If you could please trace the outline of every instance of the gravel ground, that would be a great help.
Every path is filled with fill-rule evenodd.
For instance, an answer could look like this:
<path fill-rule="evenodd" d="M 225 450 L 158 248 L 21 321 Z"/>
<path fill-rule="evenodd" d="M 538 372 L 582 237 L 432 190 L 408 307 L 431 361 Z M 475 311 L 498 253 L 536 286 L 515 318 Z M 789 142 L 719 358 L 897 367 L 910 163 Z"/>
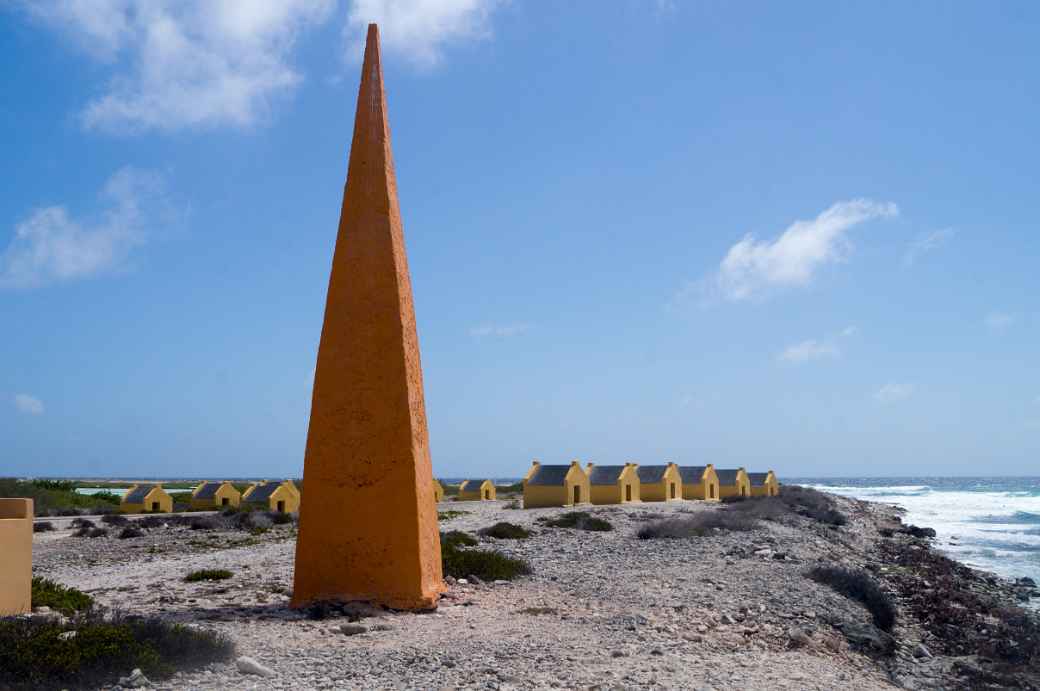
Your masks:
<path fill-rule="evenodd" d="M 440 508 L 469 512 L 441 523 L 443 528 L 473 532 L 502 520 L 532 528 L 530 540 L 481 539 L 481 545 L 528 560 L 534 574 L 510 583 L 463 583 L 448 579 L 450 587 L 436 612 L 421 614 L 373 611 L 358 623 L 365 631 L 349 636 L 340 631 L 347 618 L 315 620 L 287 607 L 292 579 L 295 528 L 279 525 L 261 537 L 239 532 L 160 528 L 134 540 L 72 538 L 68 532 L 36 535 L 35 573 L 92 593 L 100 603 L 137 613 L 155 614 L 227 633 L 236 643 L 238 656 L 250 656 L 276 673 L 270 678 L 242 674 L 232 662 L 178 675 L 158 686 L 165 689 L 478 688 L 524 688 L 865 689 L 944 686 L 944 668 L 934 660 L 918 661 L 911 652 L 923 637 L 911 624 L 897 626 L 898 654 L 883 661 L 851 649 L 836 622 L 870 622 L 863 607 L 804 577 L 806 569 L 822 560 L 861 565 L 870 560 L 879 524 L 891 521 L 895 510 L 880 505 L 835 498 L 851 523 L 837 530 L 799 517 L 789 525 L 762 522 L 757 530 L 675 540 L 638 540 L 635 533 L 648 521 L 685 512 L 727 510 L 705 502 L 652 503 L 587 509 L 615 525 L 610 533 L 543 527 L 536 519 L 563 513 L 563 509 L 508 510 L 506 501 L 443 503 Z M 234 578 L 218 583 L 183 583 L 183 575 L 202 568 L 230 569 Z"/>

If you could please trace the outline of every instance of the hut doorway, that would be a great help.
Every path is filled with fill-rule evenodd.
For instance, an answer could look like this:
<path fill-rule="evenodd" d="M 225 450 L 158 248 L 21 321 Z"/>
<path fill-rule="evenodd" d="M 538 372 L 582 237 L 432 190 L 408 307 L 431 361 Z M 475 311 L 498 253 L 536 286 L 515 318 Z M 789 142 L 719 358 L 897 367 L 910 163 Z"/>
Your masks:
<path fill-rule="evenodd" d="M 715 488 L 714 484 L 709 484 L 709 487 L 710 499 L 714 499 L 716 497 L 715 492 Z"/>
<path fill-rule="evenodd" d="M 221 505 L 224 506 L 228 506 L 229 504 L 229 498 L 225 497 L 221 499 Z"/>
<path fill-rule="evenodd" d="M 484 498 L 485 500 L 489 500 L 490 498 L 490 494 L 489 490 L 484 490 Z"/>
<path fill-rule="evenodd" d="M 151 508 L 152 512 L 159 512 L 160 510 L 160 506 L 159 502 L 152 502 Z"/>
<path fill-rule="evenodd" d="M 670 483 L 670 498 L 675 500 L 676 496 L 676 488 L 675 483 Z"/>
<path fill-rule="evenodd" d="M 581 503 L 581 490 L 580 485 L 575 485 L 573 488 L 573 503 L 577 504 Z"/>
<path fill-rule="evenodd" d="M 277 512 L 280 513 L 284 513 L 285 511 L 285 502 L 283 501 L 278 501 L 276 507 Z"/>
<path fill-rule="evenodd" d="M 626 485 L 625 488 L 625 500 L 629 502 L 632 501 L 631 485 Z"/>

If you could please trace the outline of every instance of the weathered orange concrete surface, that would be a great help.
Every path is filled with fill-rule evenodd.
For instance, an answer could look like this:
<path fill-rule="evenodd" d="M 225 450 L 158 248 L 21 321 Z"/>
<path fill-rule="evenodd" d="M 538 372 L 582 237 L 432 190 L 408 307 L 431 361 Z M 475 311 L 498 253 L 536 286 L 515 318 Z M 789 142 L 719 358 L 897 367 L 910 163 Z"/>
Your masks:
<path fill-rule="evenodd" d="M 293 602 L 297 606 L 319 599 L 367 600 L 406 610 L 435 608 L 439 592 L 444 590 L 417 331 L 394 172 L 386 100 L 383 87 L 377 26 L 369 26 L 347 178 L 319 348 L 304 466 L 304 489 L 296 554 Z"/>
<path fill-rule="evenodd" d="M 33 529 L 33 503 L 32 499 L 12 498 L 0 499 L 0 616 L 25 614 L 31 611 L 32 551 Z"/>

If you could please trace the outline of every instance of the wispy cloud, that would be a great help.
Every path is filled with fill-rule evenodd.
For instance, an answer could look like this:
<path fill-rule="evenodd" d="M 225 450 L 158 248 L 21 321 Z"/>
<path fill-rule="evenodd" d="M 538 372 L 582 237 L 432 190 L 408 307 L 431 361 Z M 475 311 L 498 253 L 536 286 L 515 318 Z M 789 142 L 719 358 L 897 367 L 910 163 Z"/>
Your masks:
<path fill-rule="evenodd" d="M 530 328 L 529 324 L 520 323 L 518 324 L 511 324 L 501 325 L 487 324 L 474 327 L 470 329 L 470 335 L 476 338 L 494 337 L 501 338 L 506 338 L 516 336 L 527 332 Z"/>
<path fill-rule="evenodd" d="M 716 273 L 701 282 L 705 289 L 729 301 L 739 301 L 762 297 L 773 289 L 808 285 L 820 267 L 845 260 L 852 248 L 846 236 L 851 229 L 869 220 L 897 216 L 898 208 L 894 203 L 857 199 L 836 203 L 811 220 L 799 220 L 790 225 L 775 240 L 759 240 L 749 234 L 730 248 Z"/>
<path fill-rule="evenodd" d="M 108 65 L 112 75 L 104 92 L 89 102 L 81 113 L 84 126 L 119 133 L 142 130 L 172 130 L 184 127 L 251 126 L 264 115 L 274 98 L 291 91 L 303 77 L 290 63 L 291 52 L 301 31 L 329 20 L 336 5 L 335 0 L 284 0 L 276 2 L 189 0 L 35 0 L 23 3 L 29 14 L 86 49 L 89 55 Z"/>
<path fill-rule="evenodd" d="M 814 339 L 810 339 L 788 347 L 777 356 L 778 361 L 796 364 L 803 364 L 815 360 L 836 358 L 840 356 L 840 351 L 833 343 L 818 341 Z"/>
<path fill-rule="evenodd" d="M 911 384 L 899 383 L 888 383 L 881 387 L 874 395 L 875 400 L 881 403 L 886 404 L 892 403 L 907 399 L 913 395 L 915 391 L 915 387 Z"/>
<path fill-rule="evenodd" d="M 502 4 L 501 0 L 351 0 L 344 32 L 348 55 L 354 59 L 361 59 L 367 25 L 374 22 L 379 25 L 381 42 L 385 49 L 403 55 L 416 65 L 433 66 L 441 61 L 445 45 L 455 41 L 488 38 L 491 32 L 489 18 L 498 5 Z"/>
<path fill-rule="evenodd" d="M 986 326 L 993 331 L 1003 331 L 1010 327 L 1015 323 L 1016 319 L 1015 315 L 1004 312 L 995 311 L 987 315 L 984 321 Z"/>
<path fill-rule="evenodd" d="M 125 167 L 114 174 L 106 183 L 101 195 L 107 204 L 105 211 L 92 222 L 72 218 L 65 206 L 50 206 L 37 209 L 16 225 L 13 239 L 0 257 L 0 287 L 15 288 L 28 288 L 48 283 L 88 278 L 117 269 L 127 260 L 133 250 L 146 241 L 150 223 L 158 223 L 169 216 L 161 177 L 157 173 Z"/>
<path fill-rule="evenodd" d="M 842 330 L 842 336 L 847 337 L 851 337 L 857 335 L 859 331 L 858 327 L 851 325 Z"/>
<path fill-rule="evenodd" d="M 40 415 L 44 413 L 44 406 L 41 400 L 28 394 L 20 393 L 14 395 L 13 400 L 16 409 L 20 412 L 31 415 Z"/>
<path fill-rule="evenodd" d="M 903 265 L 908 268 L 914 265 L 921 257 L 942 247 L 955 235 L 955 230 L 951 228 L 947 228 L 928 233 L 920 236 L 913 241 L 904 254 L 903 259 Z"/>

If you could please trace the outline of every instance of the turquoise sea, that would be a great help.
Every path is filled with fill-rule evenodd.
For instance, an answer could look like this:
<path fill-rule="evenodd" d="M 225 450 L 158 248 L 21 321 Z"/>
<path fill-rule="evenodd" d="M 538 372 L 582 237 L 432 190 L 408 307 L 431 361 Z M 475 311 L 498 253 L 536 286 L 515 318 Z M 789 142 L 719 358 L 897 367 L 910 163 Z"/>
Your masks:
<path fill-rule="evenodd" d="M 966 564 L 1009 577 L 1030 577 L 1040 583 L 1040 477 L 914 477 L 880 478 L 791 478 L 781 478 L 782 482 L 805 485 L 836 494 L 896 505 L 905 509 L 904 522 L 936 529 L 936 546 L 950 556 Z"/>

